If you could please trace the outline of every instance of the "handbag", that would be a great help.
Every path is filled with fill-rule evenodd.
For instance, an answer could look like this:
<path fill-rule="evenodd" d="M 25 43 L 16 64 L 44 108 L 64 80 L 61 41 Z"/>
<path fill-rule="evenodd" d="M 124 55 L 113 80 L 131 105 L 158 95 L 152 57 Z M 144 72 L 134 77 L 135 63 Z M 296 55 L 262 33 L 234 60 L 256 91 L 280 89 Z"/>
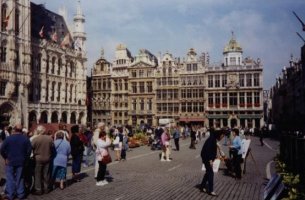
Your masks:
<path fill-rule="evenodd" d="M 107 155 L 103 156 L 101 161 L 103 165 L 104 164 L 106 165 L 112 162 L 112 159 L 109 153 Z"/>
<path fill-rule="evenodd" d="M 215 173 L 217 173 L 219 169 L 220 163 L 220 159 L 215 159 L 213 163 L 213 167 L 212 165 L 213 171 Z M 203 163 L 202 167 L 202 171 L 206 171 L 205 165 Z"/>

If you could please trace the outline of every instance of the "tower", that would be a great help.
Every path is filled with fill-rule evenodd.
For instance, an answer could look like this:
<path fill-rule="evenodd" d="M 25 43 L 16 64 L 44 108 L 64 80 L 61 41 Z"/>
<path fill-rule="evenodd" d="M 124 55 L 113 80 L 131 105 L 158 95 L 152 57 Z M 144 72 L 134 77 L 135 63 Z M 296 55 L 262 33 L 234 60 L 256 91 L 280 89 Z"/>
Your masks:
<path fill-rule="evenodd" d="M 234 35 L 234 32 L 232 32 L 232 37 L 228 44 L 225 47 L 223 52 L 224 58 L 224 65 L 225 67 L 230 66 L 240 66 L 242 63 L 242 55 L 243 51 L 239 44 L 237 42 Z"/>
<path fill-rule="evenodd" d="M 81 0 L 79 0 L 77 5 L 77 9 L 76 16 L 75 14 L 73 21 L 74 19 L 74 27 L 73 38 L 75 42 L 75 48 L 76 50 L 85 51 L 85 47 L 84 43 L 86 39 L 86 34 L 84 30 L 85 17 L 82 12 L 80 1 Z"/>

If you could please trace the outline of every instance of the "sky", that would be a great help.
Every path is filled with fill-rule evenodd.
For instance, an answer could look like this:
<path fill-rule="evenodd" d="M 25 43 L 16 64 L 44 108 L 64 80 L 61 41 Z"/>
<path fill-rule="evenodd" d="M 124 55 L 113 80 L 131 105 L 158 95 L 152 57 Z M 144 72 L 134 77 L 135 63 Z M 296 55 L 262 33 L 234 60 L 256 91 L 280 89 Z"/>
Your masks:
<path fill-rule="evenodd" d="M 232 37 L 232 30 L 236 39 L 243 49 L 243 57 L 260 58 L 263 65 L 263 81 L 264 89 L 269 89 L 275 82 L 276 77 L 280 75 L 284 66 L 288 66 L 292 54 L 295 60 L 301 58 L 300 48 L 304 43 L 295 32 L 299 32 L 305 39 L 305 34 L 302 30 L 301 24 L 292 13 L 294 10 L 305 23 L 305 0 L 193 0 L 81 0 L 81 4 L 86 20 L 85 24 L 87 56 L 87 68 L 91 69 L 94 64 L 100 57 L 101 48 L 104 49 L 106 59 L 111 62 L 114 60 L 115 47 L 119 44 L 125 44 L 134 56 L 138 54 L 139 49 L 145 48 L 155 55 L 163 54 L 168 51 L 175 57 L 185 57 L 190 48 L 194 48 L 198 54 L 209 51 L 210 63 L 221 63 L 223 58 L 223 49 Z M 72 24 L 74 15 L 76 11 L 77 0 L 32 0 L 35 4 L 45 4 L 47 9 L 57 13 L 60 7 L 65 7 L 68 12 L 68 24 Z"/>

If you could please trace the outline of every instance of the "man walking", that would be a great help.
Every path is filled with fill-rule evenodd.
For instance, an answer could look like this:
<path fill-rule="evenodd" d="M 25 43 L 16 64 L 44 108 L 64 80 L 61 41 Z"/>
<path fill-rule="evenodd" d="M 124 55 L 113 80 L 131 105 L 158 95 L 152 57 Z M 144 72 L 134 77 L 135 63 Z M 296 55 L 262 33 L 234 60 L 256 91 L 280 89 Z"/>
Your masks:
<path fill-rule="evenodd" d="M 1 154 L 5 161 L 5 171 L 7 180 L 6 187 L 7 196 L 9 200 L 15 199 L 15 193 L 18 199 L 25 199 L 25 193 L 24 184 L 23 171 L 24 165 L 26 161 L 29 157 L 31 153 L 31 144 L 28 138 L 22 134 L 22 128 L 21 124 L 17 124 L 14 129 L 12 135 L 6 138 L 1 147 Z"/>

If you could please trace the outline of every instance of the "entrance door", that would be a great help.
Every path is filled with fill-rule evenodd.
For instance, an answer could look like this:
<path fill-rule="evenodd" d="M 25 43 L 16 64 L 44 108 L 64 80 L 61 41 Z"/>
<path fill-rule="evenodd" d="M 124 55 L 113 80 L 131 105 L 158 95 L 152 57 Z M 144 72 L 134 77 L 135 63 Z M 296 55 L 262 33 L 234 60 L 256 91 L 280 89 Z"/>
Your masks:
<path fill-rule="evenodd" d="M 232 128 L 233 128 L 237 126 L 237 119 L 231 119 L 231 125 L 230 123 L 231 127 Z"/>
<path fill-rule="evenodd" d="M 17 116 L 14 116 L 14 108 L 10 105 L 12 104 L 6 103 L 5 103 L 0 106 L 0 121 L 1 125 L 6 126 L 12 124 L 10 125 L 14 125 L 15 122 L 11 123 L 12 121 Z"/>

